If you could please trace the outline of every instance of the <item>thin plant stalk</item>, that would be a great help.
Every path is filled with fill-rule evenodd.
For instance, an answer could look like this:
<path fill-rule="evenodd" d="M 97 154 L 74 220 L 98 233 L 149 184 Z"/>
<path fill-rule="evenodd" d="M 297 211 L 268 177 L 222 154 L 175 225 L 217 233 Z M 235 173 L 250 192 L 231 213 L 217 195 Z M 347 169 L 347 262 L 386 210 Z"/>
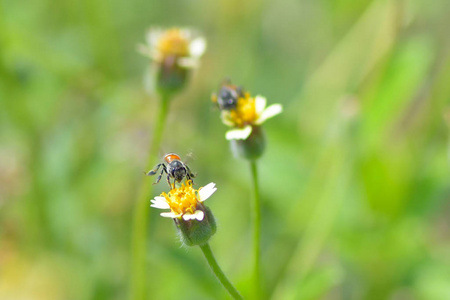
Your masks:
<path fill-rule="evenodd" d="M 147 299 L 146 280 L 146 271 L 147 269 L 145 261 L 147 250 L 148 226 L 150 207 L 148 199 L 152 192 L 153 186 L 150 181 L 143 177 L 139 190 L 137 200 L 135 204 L 133 219 L 132 237 L 131 280 L 131 299 L 136 300 L 142 300 Z M 156 162 L 158 153 L 160 146 L 166 118 L 168 113 L 168 109 L 170 100 L 168 95 L 161 95 L 159 110 L 157 114 L 157 120 L 154 129 L 152 141 L 149 151 L 146 170 L 151 169 Z"/>
<path fill-rule="evenodd" d="M 227 278 L 221 269 L 216 260 L 214 256 L 210 247 L 209 243 L 204 243 L 206 244 L 200 245 L 200 247 L 210 267 L 218 280 L 234 299 L 244 299 L 233 285 Z"/>
<path fill-rule="evenodd" d="M 261 252 L 260 254 L 261 234 L 261 215 L 260 198 L 259 191 L 258 178 L 257 165 L 255 160 L 250 162 L 252 178 L 253 182 L 253 194 L 254 198 L 252 210 L 253 212 L 252 216 L 253 230 L 253 275 L 254 293 L 255 299 L 261 299 L 261 279 L 260 260 Z"/>

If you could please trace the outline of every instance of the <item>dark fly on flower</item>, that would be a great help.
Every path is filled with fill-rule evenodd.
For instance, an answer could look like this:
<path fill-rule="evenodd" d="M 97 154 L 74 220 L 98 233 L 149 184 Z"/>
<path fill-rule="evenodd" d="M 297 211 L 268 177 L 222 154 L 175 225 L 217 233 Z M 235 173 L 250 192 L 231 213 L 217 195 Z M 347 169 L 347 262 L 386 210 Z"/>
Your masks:
<path fill-rule="evenodd" d="M 174 153 L 168 153 L 163 158 L 164 162 L 160 163 L 147 173 L 147 176 L 152 176 L 158 173 L 159 169 L 161 168 L 160 174 L 157 178 L 156 182 L 154 184 L 158 183 L 161 179 L 164 173 L 168 174 L 167 175 L 167 182 L 172 189 L 172 185 L 170 181 L 171 178 L 174 179 L 173 188 L 175 188 L 175 182 L 179 183 L 185 178 L 193 182 L 194 175 L 186 164 L 182 162 L 180 156 Z"/>
<path fill-rule="evenodd" d="M 242 88 L 231 84 L 230 80 L 225 80 L 222 84 L 218 94 L 214 94 L 212 97 L 212 101 L 217 104 L 218 108 L 221 110 L 225 110 L 230 111 L 228 110 L 236 109 L 237 103 L 239 98 L 244 97 L 244 92 Z"/>

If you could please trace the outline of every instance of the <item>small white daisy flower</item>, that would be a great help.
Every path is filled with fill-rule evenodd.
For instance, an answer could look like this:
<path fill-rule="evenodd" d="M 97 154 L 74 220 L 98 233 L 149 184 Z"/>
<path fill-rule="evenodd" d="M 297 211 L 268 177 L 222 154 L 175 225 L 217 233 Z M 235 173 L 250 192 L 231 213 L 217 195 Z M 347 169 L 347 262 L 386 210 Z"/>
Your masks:
<path fill-rule="evenodd" d="M 245 93 L 244 97 L 240 97 L 237 101 L 236 108 L 229 110 L 222 110 L 221 117 L 224 124 L 233 128 L 226 133 L 226 139 L 231 140 L 235 139 L 240 140 L 246 140 L 250 135 L 254 126 L 260 126 L 267 120 L 281 113 L 282 111 L 282 104 L 273 104 L 267 107 L 266 108 L 267 99 L 261 96 L 251 97 L 249 93 Z"/>
<path fill-rule="evenodd" d="M 205 209 L 202 202 L 208 199 L 217 189 L 215 183 L 211 183 L 197 190 L 193 189 L 191 181 L 187 181 L 186 184 L 182 184 L 180 188 L 173 189 L 167 194 L 163 193 L 151 200 L 151 207 L 162 209 L 170 209 L 170 212 L 164 212 L 160 214 L 161 216 L 176 219 L 182 219 L 186 221 L 191 220 L 203 221 L 205 214 Z"/>
<path fill-rule="evenodd" d="M 147 45 L 139 45 L 138 50 L 144 55 L 149 57 L 157 63 L 164 64 L 168 59 L 176 61 L 177 66 L 185 68 L 192 68 L 197 66 L 199 59 L 204 53 L 206 49 L 206 40 L 189 29 L 175 28 L 164 30 L 157 28 L 153 28 L 148 31 L 146 39 L 147 41 Z"/>

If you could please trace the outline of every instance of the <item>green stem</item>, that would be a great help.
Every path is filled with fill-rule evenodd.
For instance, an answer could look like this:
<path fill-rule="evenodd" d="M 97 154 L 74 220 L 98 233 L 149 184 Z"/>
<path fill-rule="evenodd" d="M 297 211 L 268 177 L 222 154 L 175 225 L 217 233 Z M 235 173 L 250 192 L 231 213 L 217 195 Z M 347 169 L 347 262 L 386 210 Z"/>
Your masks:
<path fill-rule="evenodd" d="M 148 179 L 143 176 L 134 210 L 132 234 L 131 283 L 131 299 L 136 300 L 142 300 L 146 299 L 146 271 L 147 269 L 145 261 L 147 250 L 146 248 L 148 235 L 148 222 L 150 214 L 150 208 L 149 199 L 153 189 L 153 185 Z M 170 100 L 168 96 L 162 95 L 158 113 L 151 145 L 150 144 L 149 154 L 147 162 L 147 170 L 151 169 L 156 162 L 156 160 L 160 146 L 166 118 L 168 113 L 168 109 Z"/>
<path fill-rule="evenodd" d="M 253 228 L 253 273 L 254 293 L 255 299 L 261 299 L 261 285 L 260 258 L 260 248 L 261 240 L 260 242 L 261 218 L 261 212 L 259 192 L 257 166 L 256 161 L 251 161 L 250 163 L 253 182 L 254 193 L 253 212 L 252 216 Z"/>
<path fill-rule="evenodd" d="M 200 247 L 210 267 L 217 278 L 224 287 L 230 294 L 234 299 L 243 299 L 243 298 L 237 290 L 227 278 L 217 263 L 217 262 L 214 256 L 210 247 L 209 243 L 204 243 L 206 244 L 200 245 Z"/>

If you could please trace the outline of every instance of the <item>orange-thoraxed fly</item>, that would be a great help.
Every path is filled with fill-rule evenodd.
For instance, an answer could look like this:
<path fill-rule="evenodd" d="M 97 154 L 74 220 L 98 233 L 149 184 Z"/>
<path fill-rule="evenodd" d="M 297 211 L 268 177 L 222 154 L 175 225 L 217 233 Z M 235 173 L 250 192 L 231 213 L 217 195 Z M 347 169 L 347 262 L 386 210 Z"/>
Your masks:
<path fill-rule="evenodd" d="M 194 178 L 195 174 L 191 172 L 189 168 L 186 164 L 182 162 L 180 156 L 174 153 L 168 153 L 163 157 L 164 162 L 160 163 L 147 173 L 148 176 L 152 176 L 158 173 L 158 171 L 161 167 L 160 173 L 156 181 L 154 184 L 158 183 L 161 179 L 163 174 L 166 173 L 167 175 L 167 181 L 172 190 L 175 186 L 175 182 L 180 183 L 185 177 L 189 180 L 193 182 L 192 178 Z M 173 187 L 170 181 L 170 177 L 174 179 Z"/>
<path fill-rule="evenodd" d="M 237 103 L 239 98 L 245 97 L 245 92 L 242 87 L 231 84 L 230 80 L 225 80 L 222 84 L 218 94 L 212 94 L 212 102 L 216 104 L 218 108 L 222 111 L 228 111 L 236 109 Z"/>

